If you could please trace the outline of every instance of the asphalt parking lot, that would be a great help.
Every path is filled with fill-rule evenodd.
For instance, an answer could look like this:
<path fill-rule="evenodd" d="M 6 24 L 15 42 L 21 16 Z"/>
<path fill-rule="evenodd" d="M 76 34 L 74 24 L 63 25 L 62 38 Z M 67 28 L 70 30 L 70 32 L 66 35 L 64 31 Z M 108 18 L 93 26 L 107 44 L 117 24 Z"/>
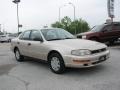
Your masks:
<path fill-rule="evenodd" d="M 46 63 L 39 62 L 32 60 L 27 59 L 27 61 L 23 62 L 17 62 L 14 57 L 14 54 L 11 52 L 9 43 L 0 43 L 0 90 L 120 90 L 120 43 L 117 43 L 109 47 L 111 53 L 111 57 L 109 60 L 102 64 L 96 67 L 81 69 L 67 69 L 66 73 L 59 75 L 52 73 L 49 69 Z"/>

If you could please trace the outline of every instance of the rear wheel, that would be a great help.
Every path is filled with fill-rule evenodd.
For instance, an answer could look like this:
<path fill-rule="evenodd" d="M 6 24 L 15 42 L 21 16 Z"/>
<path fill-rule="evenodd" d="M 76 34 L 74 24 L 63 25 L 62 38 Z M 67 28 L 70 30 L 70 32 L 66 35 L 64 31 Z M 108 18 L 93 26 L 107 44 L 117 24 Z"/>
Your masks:
<path fill-rule="evenodd" d="M 52 53 L 49 57 L 49 60 L 48 60 L 50 68 L 52 71 L 53 72 L 59 74 L 63 73 L 65 70 L 65 65 L 63 59 L 60 54 L 56 53 Z"/>
<path fill-rule="evenodd" d="M 11 42 L 11 39 L 9 39 L 8 42 Z"/>
<path fill-rule="evenodd" d="M 19 49 L 16 48 L 15 51 L 14 50 L 16 60 L 20 62 L 24 61 L 24 58 L 20 53 Z"/>

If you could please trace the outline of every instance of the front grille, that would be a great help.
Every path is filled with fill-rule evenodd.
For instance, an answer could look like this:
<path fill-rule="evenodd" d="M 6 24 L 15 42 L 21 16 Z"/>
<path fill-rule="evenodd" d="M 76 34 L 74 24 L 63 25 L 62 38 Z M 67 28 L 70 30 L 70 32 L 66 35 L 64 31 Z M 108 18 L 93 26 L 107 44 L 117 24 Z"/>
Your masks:
<path fill-rule="evenodd" d="M 91 55 L 92 54 L 100 53 L 106 51 L 106 48 L 104 48 L 100 49 L 91 51 Z"/>
<path fill-rule="evenodd" d="M 77 38 L 82 38 L 82 35 L 78 35 Z"/>

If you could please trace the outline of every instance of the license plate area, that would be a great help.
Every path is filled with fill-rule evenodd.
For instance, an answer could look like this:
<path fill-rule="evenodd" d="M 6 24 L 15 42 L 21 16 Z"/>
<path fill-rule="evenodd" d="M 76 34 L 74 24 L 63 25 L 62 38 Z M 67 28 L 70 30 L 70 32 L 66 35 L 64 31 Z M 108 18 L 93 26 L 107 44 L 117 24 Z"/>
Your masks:
<path fill-rule="evenodd" d="M 98 61 L 91 63 L 93 64 L 97 64 L 102 62 L 106 60 L 106 55 L 99 57 Z"/>

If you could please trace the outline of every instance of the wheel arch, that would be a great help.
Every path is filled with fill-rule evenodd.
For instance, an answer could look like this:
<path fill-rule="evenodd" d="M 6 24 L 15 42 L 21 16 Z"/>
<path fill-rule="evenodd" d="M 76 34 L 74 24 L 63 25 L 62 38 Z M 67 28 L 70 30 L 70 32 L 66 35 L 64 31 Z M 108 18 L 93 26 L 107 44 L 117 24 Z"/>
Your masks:
<path fill-rule="evenodd" d="M 63 58 L 61 53 L 59 51 L 55 50 L 52 50 L 48 53 L 47 58 L 47 62 L 49 58 L 49 56 L 53 53 L 57 53 Z"/>
<path fill-rule="evenodd" d="M 15 52 L 15 50 L 19 48 L 16 46 L 15 46 L 13 50 L 14 50 L 14 54 Z"/>

